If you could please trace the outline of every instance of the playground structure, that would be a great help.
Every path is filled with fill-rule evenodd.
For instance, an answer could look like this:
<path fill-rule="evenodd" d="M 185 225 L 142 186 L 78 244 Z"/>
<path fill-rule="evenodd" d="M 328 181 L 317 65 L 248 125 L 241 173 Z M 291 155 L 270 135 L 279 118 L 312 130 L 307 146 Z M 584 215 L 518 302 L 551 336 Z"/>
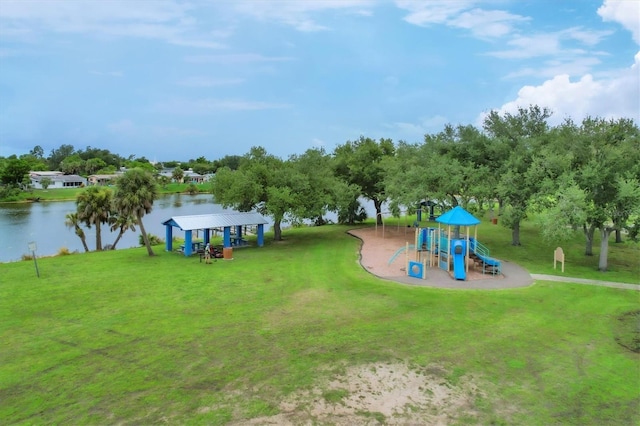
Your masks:
<path fill-rule="evenodd" d="M 425 279 L 427 268 L 438 267 L 452 274 L 455 280 L 468 280 L 469 266 L 473 265 L 475 270 L 480 270 L 483 275 L 489 274 L 493 276 L 502 274 L 501 261 L 491 257 L 488 248 L 477 240 L 477 226 L 481 221 L 462 208 L 458 206 L 435 219 L 439 224 L 438 228 L 424 228 L 416 227 L 415 232 L 415 242 L 412 246 L 407 242 L 406 247 L 398 250 L 390 262 L 396 258 L 404 249 L 406 258 L 406 271 L 408 276 Z M 474 227 L 473 236 L 471 236 L 471 227 Z M 410 251 L 413 247 L 413 256 L 410 256 Z"/>

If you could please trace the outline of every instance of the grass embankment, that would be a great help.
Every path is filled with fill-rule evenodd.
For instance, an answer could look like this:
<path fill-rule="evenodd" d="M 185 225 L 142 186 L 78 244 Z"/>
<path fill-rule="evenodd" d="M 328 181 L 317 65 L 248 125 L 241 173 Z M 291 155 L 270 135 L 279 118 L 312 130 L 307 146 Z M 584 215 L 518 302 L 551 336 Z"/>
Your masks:
<path fill-rule="evenodd" d="M 34 189 L 27 191 L 22 191 L 15 196 L 8 200 L 4 200 L 0 199 L 0 203 L 7 202 L 30 202 L 35 200 L 42 201 L 62 201 L 75 200 L 78 193 L 86 188 L 60 188 L 58 189 Z M 172 183 L 165 186 L 158 186 L 158 193 L 162 194 L 187 193 L 190 184 L 184 184 Z M 199 193 L 205 193 L 210 192 L 210 186 L 207 184 L 196 184 Z"/>
<path fill-rule="evenodd" d="M 452 388 L 466 377 L 478 382 L 480 390 L 471 396 L 473 415 L 457 417 L 453 424 L 539 424 L 614 425 L 639 423 L 639 355 L 615 343 L 620 315 L 640 310 L 638 292 L 599 287 L 543 282 L 526 289 L 498 291 L 452 291 L 400 285 L 375 278 L 363 270 L 358 263 L 358 241 L 347 235 L 341 226 L 286 230 L 286 241 L 234 251 L 234 260 L 207 264 L 156 248 L 157 256 L 147 257 L 144 248 L 39 259 L 41 278 L 36 278 L 33 262 L 0 263 L 0 417 L 7 424 L 146 424 L 159 423 L 220 424 L 276 414 L 283 410 L 279 403 L 294 393 L 321 385 L 350 365 L 405 362 L 425 368 L 436 365 L 443 371 L 441 383 Z M 500 247 L 499 235 L 508 237 L 508 231 L 486 224 L 478 235 L 500 257 L 517 260 L 520 255 L 531 272 L 544 272 L 551 254 L 532 254 L 525 244 L 540 245 L 523 234 L 523 248 Z M 349 391 L 326 389 L 323 399 L 340 407 Z M 318 420 L 308 406 L 296 407 L 298 422 Z M 568 271 L 594 275 L 594 270 L 573 259 Z M 360 419 L 386 420 L 380 413 L 360 412 Z M 632 277 L 632 269 L 618 273 Z"/>

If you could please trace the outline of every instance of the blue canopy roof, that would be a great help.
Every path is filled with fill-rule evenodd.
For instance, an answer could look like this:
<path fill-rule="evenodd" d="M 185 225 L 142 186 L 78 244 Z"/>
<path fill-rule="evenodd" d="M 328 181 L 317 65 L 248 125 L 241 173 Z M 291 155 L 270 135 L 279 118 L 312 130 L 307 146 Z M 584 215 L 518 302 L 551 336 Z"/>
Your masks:
<path fill-rule="evenodd" d="M 456 206 L 456 207 L 442 215 L 437 218 L 436 221 L 443 224 L 459 226 L 469 226 L 476 225 L 482 222 L 460 206 Z"/>

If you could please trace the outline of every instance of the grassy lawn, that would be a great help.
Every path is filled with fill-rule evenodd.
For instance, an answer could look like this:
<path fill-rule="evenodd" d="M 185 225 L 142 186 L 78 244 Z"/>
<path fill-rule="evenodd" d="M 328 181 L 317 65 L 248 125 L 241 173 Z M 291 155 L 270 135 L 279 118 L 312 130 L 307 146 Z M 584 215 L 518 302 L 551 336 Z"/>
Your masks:
<path fill-rule="evenodd" d="M 143 248 L 38 259 L 41 278 L 36 278 L 33 262 L 0 263 L 0 419 L 9 424 L 229 424 L 246 424 L 247 419 L 282 414 L 282 400 L 320 386 L 325 403 L 340 406 L 350 391 L 330 389 L 327 382 L 350 366 L 405 362 L 417 369 L 439 369 L 442 383 L 452 389 L 465 380 L 477 383 L 479 390 L 470 396 L 469 414 L 453 418 L 451 424 L 620 425 L 640 423 L 640 357 L 617 343 L 620 318 L 640 309 L 639 292 L 543 281 L 529 288 L 503 291 L 455 291 L 406 286 L 378 279 L 365 272 L 358 264 L 358 240 L 345 234 L 345 226 L 286 230 L 285 241 L 234 251 L 234 261 L 220 260 L 210 265 L 156 247 L 157 256 L 149 258 Z M 532 273 L 553 273 L 551 249 L 539 241 L 533 226 L 523 229 L 522 247 L 507 246 L 509 230 L 486 223 L 479 231 L 479 239 L 492 250 L 492 255 L 522 264 Z M 575 254 L 585 250 L 578 239 L 565 249 L 568 261 L 565 275 L 638 283 L 638 245 L 612 246 L 610 274 L 596 273 L 597 258 L 584 260 Z M 296 407 L 299 423 L 322 422 L 306 405 Z M 388 418 L 376 412 L 360 412 L 361 424 L 384 423 Z"/>
<path fill-rule="evenodd" d="M 86 188 L 61 188 L 57 189 L 34 189 L 27 191 L 22 191 L 18 194 L 17 199 L 9 201 L 4 201 L 0 200 L 0 202 L 25 202 L 37 199 L 44 201 L 56 201 L 75 200 L 78 193 L 82 192 Z M 165 186 L 158 186 L 158 193 L 163 194 L 183 193 L 187 192 L 188 184 L 171 183 Z M 210 191 L 210 184 L 198 184 L 196 186 L 199 192 L 201 193 Z M 112 185 L 111 189 L 116 189 Z"/>

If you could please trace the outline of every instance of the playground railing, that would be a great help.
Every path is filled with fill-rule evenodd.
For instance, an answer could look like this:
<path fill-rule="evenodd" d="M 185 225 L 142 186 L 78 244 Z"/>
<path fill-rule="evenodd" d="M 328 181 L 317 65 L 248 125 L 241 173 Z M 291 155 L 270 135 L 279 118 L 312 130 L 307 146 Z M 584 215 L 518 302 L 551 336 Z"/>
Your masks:
<path fill-rule="evenodd" d="M 470 250 L 483 260 L 482 261 L 483 274 L 490 273 L 493 275 L 501 274 L 501 263 L 498 259 L 491 258 L 489 249 L 484 245 L 475 239 L 471 239 L 470 244 Z"/>

